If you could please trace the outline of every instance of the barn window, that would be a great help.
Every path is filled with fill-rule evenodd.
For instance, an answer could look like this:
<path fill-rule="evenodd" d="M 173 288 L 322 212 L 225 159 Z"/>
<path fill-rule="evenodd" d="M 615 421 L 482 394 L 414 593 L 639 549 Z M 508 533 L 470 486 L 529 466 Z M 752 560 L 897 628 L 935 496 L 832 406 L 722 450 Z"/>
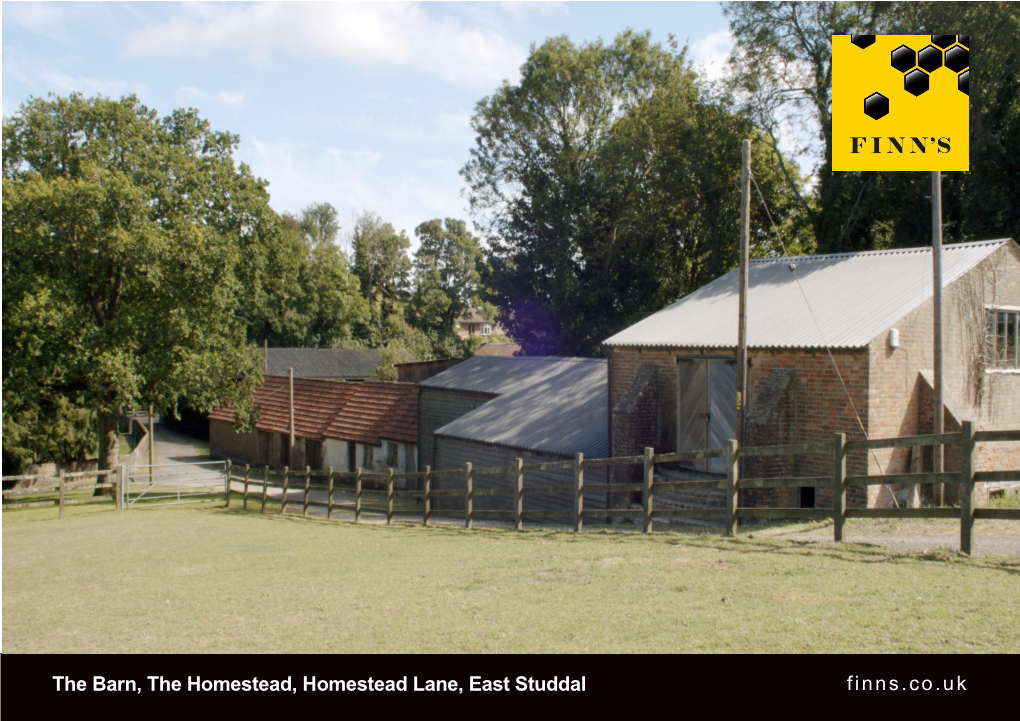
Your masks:
<path fill-rule="evenodd" d="M 999 369 L 1020 369 L 1020 311 L 1013 310 L 991 309 L 988 316 L 988 344 L 990 355 L 989 367 Z"/>
<path fill-rule="evenodd" d="M 392 442 L 388 442 L 387 465 L 392 468 L 398 467 L 399 463 L 399 448 L 398 444 Z"/>

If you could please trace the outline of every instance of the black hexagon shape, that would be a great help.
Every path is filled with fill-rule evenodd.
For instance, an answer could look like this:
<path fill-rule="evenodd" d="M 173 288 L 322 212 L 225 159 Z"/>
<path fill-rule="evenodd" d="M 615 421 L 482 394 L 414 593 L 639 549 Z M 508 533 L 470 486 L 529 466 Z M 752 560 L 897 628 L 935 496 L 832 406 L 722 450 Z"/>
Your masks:
<path fill-rule="evenodd" d="M 958 80 L 958 87 L 959 91 L 969 96 L 969 69 L 959 75 Z"/>
<path fill-rule="evenodd" d="M 966 48 L 955 46 L 946 51 L 945 56 L 945 66 L 955 72 L 959 72 L 969 67 L 969 52 Z"/>
<path fill-rule="evenodd" d="M 956 35 L 931 35 L 931 39 L 934 44 L 940 48 L 945 49 L 952 45 L 956 42 Z"/>
<path fill-rule="evenodd" d="M 916 64 L 916 55 L 914 50 L 904 45 L 902 45 L 891 52 L 891 66 L 902 72 L 906 72 L 912 69 Z"/>
<path fill-rule="evenodd" d="M 869 47 L 875 43 L 876 35 L 851 35 L 851 43 L 862 49 Z"/>
<path fill-rule="evenodd" d="M 970 44 L 969 41 L 969 35 L 959 35 L 958 40 L 959 44 L 968 48 Z"/>
<path fill-rule="evenodd" d="M 928 72 L 932 72 L 942 66 L 942 50 L 930 44 L 919 52 L 917 57 L 918 67 Z"/>
<path fill-rule="evenodd" d="M 904 81 L 904 89 L 908 92 L 916 96 L 925 93 L 929 88 L 929 76 L 924 72 L 920 70 L 914 70 L 905 75 Z"/>
<path fill-rule="evenodd" d="M 879 93 L 873 93 L 864 100 L 864 113 L 873 119 L 877 120 L 885 116 L 889 113 L 889 102 L 888 98 Z"/>

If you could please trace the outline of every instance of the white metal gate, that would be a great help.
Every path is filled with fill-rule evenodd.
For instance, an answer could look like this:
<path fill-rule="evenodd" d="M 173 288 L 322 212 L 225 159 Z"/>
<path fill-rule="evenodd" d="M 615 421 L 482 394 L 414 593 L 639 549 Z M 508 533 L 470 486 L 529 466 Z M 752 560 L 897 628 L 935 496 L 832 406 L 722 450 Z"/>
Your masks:
<path fill-rule="evenodd" d="M 225 500 L 229 487 L 228 465 L 226 461 L 210 461 L 206 462 L 134 466 L 129 468 L 122 488 L 124 508 L 208 502 L 219 499 Z"/>

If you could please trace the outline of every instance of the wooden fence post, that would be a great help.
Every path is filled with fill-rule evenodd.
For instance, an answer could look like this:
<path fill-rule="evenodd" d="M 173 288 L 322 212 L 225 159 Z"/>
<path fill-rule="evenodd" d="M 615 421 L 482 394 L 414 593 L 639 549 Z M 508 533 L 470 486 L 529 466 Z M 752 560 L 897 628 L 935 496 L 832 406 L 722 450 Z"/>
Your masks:
<path fill-rule="evenodd" d="M 394 481 L 393 477 L 394 473 L 392 468 L 387 468 L 386 493 L 387 491 L 387 508 L 386 521 L 387 525 L 390 525 L 393 517 Z"/>
<path fill-rule="evenodd" d="M 247 510 L 248 499 L 249 495 L 249 480 L 250 468 L 248 464 L 245 464 L 244 490 L 243 491 L 243 502 L 242 506 L 243 510 Z"/>
<path fill-rule="evenodd" d="M 282 498 L 281 505 L 281 514 L 284 514 L 287 503 L 287 499 L 289 488 L 289 466 L 285 466 L 283 470 L 284 479 L 283 480 Z"/>
<path fill-rule="evenodd" d="M 115 475 L 116 510 L 124 510 L 125 500 L 124 502 L 125 485 L 124 478 L 125 474 L 124 472 L 125 468 L 123 465 L 119 465 L 116 470 Z"/>
<path fill-rule="evenodd" d="M 846 434 L 837 432 L 834 436 L 834 445 L 833 506 L 834 542 L 842 542 L 844 538 L 844 533 L 846 502 Z"/>
<path fill-rule="evenodd" d="M 424 490 L 423 501 L 423 526 L 427 527 L 430 521 L 431 501 L 431 468 L 427 464 L 424 469 L 423 492 Z"/>
<path fill-rule="evenodd" d="M 264 468 L 262 489 L 261 506 L 260 512 L 264 514 L 266 510 L 267 495 L 269 479 L 269 466 L 265 464 Z"/>
<path fill-rule="evenodd" d="M 653 505 L 654 461 L 654 449 L 647 446 L 644 450 L 643 489 L 644 513 L 644 533 L 649 534 L 653 532 L 653 523 L 652 519 Z"/>
<path fill-rule="evenodd" d="M 356 469 L 355 478 L 355 523 L 359 523 L 360 521 L 362 502 L 362 481 L 361 477 L 362 471 L 360 467 Z"/>
<path fill-rule="evenodd" d="M 333 508 L 334 484 L 333 471 L 333 467 L 328 467 L 328 491 L 327 514 L 327 519 L 331 520 Z"/>
<path fill-rule="evenodd" d="M 523 531 L 523 459 L 517 457 L 516 461 L 515 492 L 514 500 L 515 504 L 515 530 L 519 531 Z"/>
<path fill-rule="evenodd" d="M 578 452 L 575 456 L 574 469 L 575 492 L 574 505 L 574 529 L 575 533 L 579 533 L 583 531 L 583 511 L 584 491 L 583 468 L 584 457 L 582 453 Z"/>
<path fill-rule="evenodd" d="M 472 463 L 468 462 L 465 465 L 465 486 L 466 490 L 465 497 L 466 502 L 465 513 L 465 529 L 473 529 L 473 476 Z"/>
<path fill-rule="evenodd" d="M 59 507 L 58 512 L 58 518 L 61 519 L 64 517 L 65 503 L 65 470 L 60 470 L 58 475 L 59 491 L 59 498 L 58 503 Z"/>
<path fill-rule="evenodd" d="M 729 439 L 726 446 L 726 466 L 727 470 L 726 489 L 726 535 L 735 536 L 738 530 L 737 505 L 738 501 L 737 484 L 739 474 L 737 452 L 739 443 L 733 439 Z"/>
<path fill-rule="evenodd" d="M 304 481 L 303 504 L 303 508 L 302 513 L 303 517 L 307 517 L 309 504 L 310 480 L 310 466 L 306 466 Z"/>
<path fill-rule="evenodd" d="M 974 475 L 976 455 L 975 430 L 973 421 L 963 421 L 961 436 L 961 464 L 960 475 L 961 497 L 961 552 L 972 556 L 973 548 L 975 486 L 975 479 Z"/>

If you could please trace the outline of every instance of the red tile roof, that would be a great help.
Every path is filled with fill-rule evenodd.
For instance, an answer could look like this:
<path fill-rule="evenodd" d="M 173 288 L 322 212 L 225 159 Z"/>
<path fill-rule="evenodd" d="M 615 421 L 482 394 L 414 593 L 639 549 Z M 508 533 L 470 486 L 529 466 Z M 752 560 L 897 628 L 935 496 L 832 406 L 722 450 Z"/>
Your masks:
<path fill-rule="evenodd" d="M 334 438 L 379 446 L 382 439 L 417 444 L 417 389 L 414 384 L 373 381 L 354 383 L 296 378 L 294 384 L 295 431 L 298 436 L 315 440 Z M 255 405 L 261 409 L 261 418 L 255 426 L 264 431 L 287 433 L 289 417 L 288 378 L 267 376 L 263 385 L 255 390 Z M 216 409 L 209 415 L 210 419 L 233 422 L 233 409 L 227 404 Z"/>

